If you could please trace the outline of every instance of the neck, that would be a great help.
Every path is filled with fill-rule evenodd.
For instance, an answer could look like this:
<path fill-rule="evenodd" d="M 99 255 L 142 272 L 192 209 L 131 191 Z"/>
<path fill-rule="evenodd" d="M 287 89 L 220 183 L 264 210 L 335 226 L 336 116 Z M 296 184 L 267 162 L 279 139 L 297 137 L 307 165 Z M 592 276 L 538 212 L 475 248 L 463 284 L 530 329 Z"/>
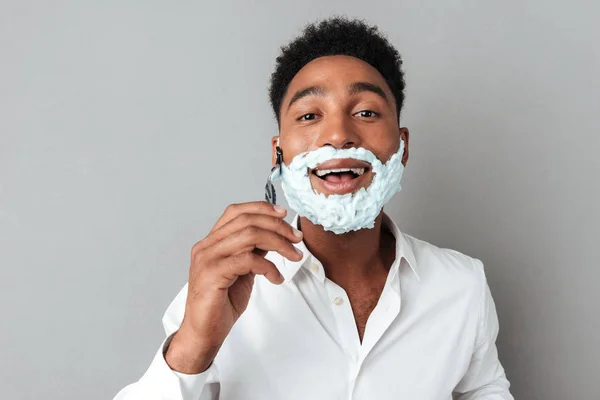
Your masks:
<path fill-rule="evenodd" d="M 395 241 L 392 234 L 383 225 L 383 210 L 377 217 L 373 228 L 354 231 L 343 234 L 337 234 L 324 230 L 322 226 L 314 224 L 305 217 L 299 217 L 299 227 L 302 231 L 304 236 L 304 242 L 308 249 L 324 266 L 326 275 L 329 279 L 343 286 L 355 282 L 364 282 L 387 273 L 395 255 Z"/>

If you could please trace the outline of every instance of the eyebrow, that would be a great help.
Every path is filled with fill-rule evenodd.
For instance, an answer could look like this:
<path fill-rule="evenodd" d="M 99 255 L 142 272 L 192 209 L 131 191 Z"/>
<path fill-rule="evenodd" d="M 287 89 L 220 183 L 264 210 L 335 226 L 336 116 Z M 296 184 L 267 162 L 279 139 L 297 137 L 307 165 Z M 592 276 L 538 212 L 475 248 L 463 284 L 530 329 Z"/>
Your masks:
<path fill-rule="evenodd" d="M 367 82 L 354 82 L 348 85 L 347 90 L 350 95 L 357 94 L 363 92 L 371 92 L 376 94 L 387 102 L 389 101 L 383 89 L 379 86 L 375 84 Z M 326 89 L 320 86 L 310 86 L 296 92 L 291 99 L 287 107 L 287 111 L 291 107 L 293 103 L 307 96 L 316 96 L 323 97 L 327 91 Z"/>
<path fill-rule="evenodd" d="M 323 87 L 317 86 L 311 86 L 298 91 L 297 91 L 291 99 L 287 107 L 288 110 L 294 102 L 298 101 L 302 98 L 309 96 L 318 96 L 323 97 L 326 91 Z"/>
<path fill-rule="evenodd" d="M 367 82 L 353 82 L 348 87 L 348 94 L 352 95 L 363 92 L 371 92 L 376 94 L 380 96 L 387 104 L 388 99 L 383 89 L 379 86 L 375 84 Z"/>

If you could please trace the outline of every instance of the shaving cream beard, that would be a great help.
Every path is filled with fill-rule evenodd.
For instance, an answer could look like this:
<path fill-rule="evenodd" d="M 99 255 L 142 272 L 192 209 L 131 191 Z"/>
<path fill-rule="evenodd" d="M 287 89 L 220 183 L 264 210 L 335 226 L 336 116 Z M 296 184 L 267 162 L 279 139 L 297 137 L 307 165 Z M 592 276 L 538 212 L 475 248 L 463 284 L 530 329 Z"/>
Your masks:
<path fill-rule="evenodd" d="M 384 205 L 396 192 L 401 190 L 400 182 L 404 169 L 402 158 L 404 151 L 404 141 L 401 141 L 398 151 L 384 164 L 369 150 L 362 148 L 336 149 L 330 146 L 322 147 L 314 151 L 302 153 L 294 157 L 289 166 L 282 164 L 281 169 L 282 188 L 289 206 L 301 216 L 305 217 L 315 224 L 320 225 L 326 230 L 339 234 L 374 227 L 374 222 Z M 349 158 L 365 161 L 371 164 L 371 170 L 374 174 L 371 184 L 366 188 L 362 188 L 353 193 L 326 195 L 322 193 L 317 193 L 312 187 L 308 171 L 320 164 L 332 159 L 345 159 Z"/>

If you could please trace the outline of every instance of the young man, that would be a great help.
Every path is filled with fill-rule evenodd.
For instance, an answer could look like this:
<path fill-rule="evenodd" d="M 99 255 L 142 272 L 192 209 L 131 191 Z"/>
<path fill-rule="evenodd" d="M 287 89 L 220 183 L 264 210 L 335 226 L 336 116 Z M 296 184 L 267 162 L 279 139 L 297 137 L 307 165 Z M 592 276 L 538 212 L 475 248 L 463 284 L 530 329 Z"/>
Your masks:
<path fill-rule="evenodd" d="M 193 245 L 189 281 L 167 309 L 163 322 L 167 335 L 145 375 L 117 395 L 116 400 L 185 399 L 277 399 L 380 399 L 440 400 L 445 399 L 513 399 L 495 345 L 498 329 L 497 316 L 481 262 L 455 251 L 440 248 L 402 233 L 381 208 L 400 188 L 400 178 L 408 160 L 409 131 L 398 124 L 404 97 L 404 80 L 399 54 L 377 29 L 360 21 L 335 18 L 307 27 L 301 36 L 283 48 L 271 80 L 270 97 L 281 134 L 272 139 L 274 178 L 280 177 L 288 203 L 298 214 L 291 225 L 283 220 L 287 211 L 264 201 L 231 205 L 204 239 Z"/>

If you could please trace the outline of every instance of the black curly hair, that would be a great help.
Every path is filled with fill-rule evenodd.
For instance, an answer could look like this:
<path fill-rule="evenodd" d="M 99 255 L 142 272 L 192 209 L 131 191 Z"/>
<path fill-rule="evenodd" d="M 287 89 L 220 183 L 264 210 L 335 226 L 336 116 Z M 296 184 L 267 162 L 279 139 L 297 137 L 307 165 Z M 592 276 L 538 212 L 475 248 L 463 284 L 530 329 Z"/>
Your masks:
<path fill-rule="evenodd" d="M 335 55 L 345 55 L 358 58 L 368 63 L 381 73 L 395 98 L 397 115 L 399 119 L 404 100 L 404 74 L 401 68 L 402 60 L 399 53 L 379 30 L 376 26 L 370 26 L 363 20 L 338 16 L 307 25 L 301 34 L 286 46 L 281 47 L 281 53 L 276 59 L 275 69 L 271 76 L 269 91 L 270 100 L 278 125 L 280 121 L 280 108 L 289 84 L 300 69 L 313 60 L 322 56 Z"/>

